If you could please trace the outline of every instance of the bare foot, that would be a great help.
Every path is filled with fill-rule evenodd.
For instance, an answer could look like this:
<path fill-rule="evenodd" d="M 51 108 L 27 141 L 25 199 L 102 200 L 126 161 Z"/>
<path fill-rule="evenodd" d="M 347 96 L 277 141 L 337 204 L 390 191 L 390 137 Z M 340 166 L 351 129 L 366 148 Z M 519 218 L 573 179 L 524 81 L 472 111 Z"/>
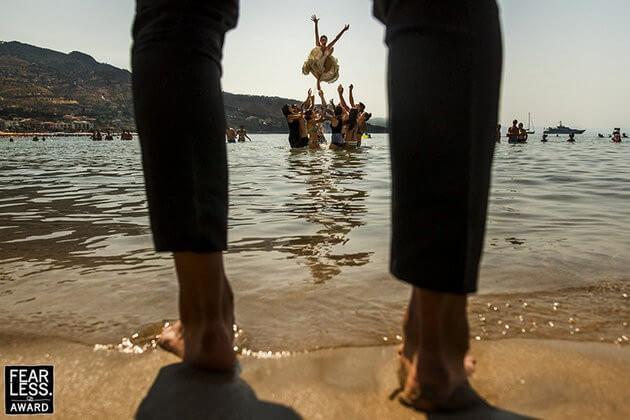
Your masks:
<path fill-rule="evenodd" d="M 403 389 L 406 383 L 409 371 L 412 367 L 412 360 L 405 356 L 403 352 L 404 345 L 399 345 L 397 353 L 398 357 L 398 361 L 397 374 L 399 382 L 400 388 Z M 474 373 L 476 368 L 477 360 L 471 355 L 466 355 L 463 360 L 464 368 L 467 377 L 471 377 Z"/>
<path fill-rule="evenodd" d="M 181 321 L 177 320 L 174 324 L 166 324 L 158 338 L 157 344 L 163 349 L 183 359 L 184 355 L 184 350 L 183 327 Z"/>
<path fill-rule="evenodd" d="M 480 399 L 469 386 L 467 378 L 474 372 L 476 362 L 474 358 L 467 354 L 469 341 L 466 314 L 466 296 L 440 293 L 414 288 L 404 322 L 404 342 L 399 351 L 398 377 L 402 390 L 400 401 L 421 411 L 447 411 L 460 409 L 479 403 Z"/>
<path fill-rule="evenodd" d="M 174 324 L 165 326 L 158 340 L 158 345 L 165 350 L 179 357 L 186 362 L 198 367 L 206 369 L 224 371 L 233 369 L 236 363 L 236 356 L 233 349 L 233 332 L 232 323 L 220 322 L 213 324 L 209 323 L 201 327 L 184 328 L 183 323 L 178 320 Z"/>
<path fill-rule="evenodd" d="M 234 307 L 232 290 L 224 273 L 221 253 L 175 253 L 175 262 L 180 288 L 180 309 L 181 319 L 172 325 L 166 326 L 158 340 L 158 345 L 179 357 L 184 361 L 200 368 L 212 370 L 232 370 L 236 364 L 236 356 L 233 349 L 234 329 Z"/>

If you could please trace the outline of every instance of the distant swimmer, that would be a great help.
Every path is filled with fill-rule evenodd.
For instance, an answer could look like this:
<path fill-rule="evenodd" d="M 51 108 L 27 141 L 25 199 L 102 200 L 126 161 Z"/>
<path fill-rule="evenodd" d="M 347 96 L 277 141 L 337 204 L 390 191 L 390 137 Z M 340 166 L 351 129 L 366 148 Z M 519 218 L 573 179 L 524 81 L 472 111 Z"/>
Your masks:
<path fill-rule="evenodd" d="M 236 131 L 235 129 L 231 127 L 227 127 L 226 130 L 226 137 L 227 143 L 236 143 L 236 135 L 237 137 Z"/>
<path fill-rule="evenodd" d="M 548 135 L 547 134 L 543 134 L 541 141 L 541 142 L 545 143 L 549 140 L 547 139 Z"/>
<path fill-rule="evenodd" d="M 528 134 L 526 130 L 524 129 L 523 124 L 524 123 L 519 123 L 518 126 L 518 143 L 526 143 L 528 139 Z"/>
<path fill-rule="evenodd" d="M 512 125 L 508 130 L 506 136 L 508 139 L 508 143 L 511 144 L 515 144 L 519 142 L 519 133 L 518 122 L 515 118 Z"/>
<path fill-rule="evenodd" d="M 307 59 L 303 64 L 302 71 L 304 75 L 312 74 L 317 79 L 317 90 L 321 90 L 320 81 L 332 83 L 338 79 L 339 75 L 339 66 L 336 58 L 331 54 L 335 51 L 333 47 L 345 32 L 349 29 L 349 25 L 345 25 L 343 28 L 330 44 L 328 44 L 328 39 L 326 35 L 319 36 L 318 24 L 319 20 L 315 14 L 311 18 L 315 25 L 315 47 L 311 50 Z"/>
<path fill-rule="evenodd" d="M 617 143 L 621 143 L 622 141 L 622 137 L 619 131 L 615 131 L 613 134 L 612 138 L 612 142 Z"/>
<path fill-rule="evenodd" d="M 568 138 L 567 141 L 568 142 L 574 143 L 575 141 L 575 137 L 574 139 L 575 134 L 574 133 L 570 133 Z"/>
<path fill-rule="evenodd" d="M 14 142 L 14 139 L 13 138 L 9 138 L 9 142 Z"/>
<path fill-rule="evenodd" d="M 497 124 L 496 135 L 495 139 L 496 143 L 500 143 L 501 141 L 501 128 L 502 128 L 501 124 Z"/>
<path fill-rule="evenodd" d="M 247 134 L 247 132 L 245 128 L 241 125 L 237 131 L 236 129 L 236 134 L 238 137 L 238 142 L 245 142 L 247 138 L 250 141 L 252 141 L 250 137 Z"/>

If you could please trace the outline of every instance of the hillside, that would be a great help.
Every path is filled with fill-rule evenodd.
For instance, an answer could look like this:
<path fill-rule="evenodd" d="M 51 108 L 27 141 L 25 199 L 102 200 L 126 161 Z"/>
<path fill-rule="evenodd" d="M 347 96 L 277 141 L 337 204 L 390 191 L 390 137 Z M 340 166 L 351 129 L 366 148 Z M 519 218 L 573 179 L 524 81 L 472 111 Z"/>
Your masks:
<path fill-rule="evenodd" d="M 97 128 L 130 129 L 135 128 L 131 91 L 131 72 L 107 64 L 99 63 L 89 55 L 75 51 L 67 54 L 14 41 L 0 43 L 0 120 L 29 119 L 37 123 L 48 121 L 87 120 Z M 233 94 L 225 92 L 224 101 L 228 124 L 232 126 L 244 125 L 251 132 L 287 132 L 287 127 L 280 108 L 286 103 L 297 103 L 297 99 Z M 373 132 L 381 132 L 382 128 L 374 126 Z"/>

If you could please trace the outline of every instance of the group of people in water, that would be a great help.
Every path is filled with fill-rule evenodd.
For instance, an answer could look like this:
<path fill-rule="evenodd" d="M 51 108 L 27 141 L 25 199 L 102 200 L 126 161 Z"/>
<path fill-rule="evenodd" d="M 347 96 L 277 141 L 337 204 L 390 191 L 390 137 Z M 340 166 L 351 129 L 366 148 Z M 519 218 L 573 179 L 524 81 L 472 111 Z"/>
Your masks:
<path fill-rule="evenodd" d="M 511 127 L 507 131 L 506 137 L 508 138 L 508 143 L 512 144 L 523 143 L 527 143 L 529 133 L 524 128 L 522 121 L 520 124 L 515 118 Z M 500 143 L 502 138 L 501 129 L 502 125 L 498 123 L 496 133 L 496 143 Z"/>
<path fill-rule="evenodd" d="M 101 130 L 97 130 L 92 133 L 92 134 L 90 138 L 94 141 L 100 141 L 105 140 L 110 141 L 114 140 L 114 136 L 108 131 L 103 137 L 103 134 L 99 131 Z M 123 130 L 120 135 L 120 140 L 133 140 L 133 134 L 128 130 Z"/>
<path fill-rule="evenodd" d="M 622 142 L 622 138 L 628 138 L 628 136 L 625 132 L 621 134 L 621 129 L 619 128 L 615 128 L 612 134 L 607 136 L 611 139 L 613 143 L 620 143 Z M 598 133 L 598 137 L 601 138 L 605 138 L 603 137 L 605 136 L 600 133 Z"/>
<path fill-rule="evenodd" d="M 253 141 L 248 135 L 246 129 L 242 125 L 237 129 L 228 126 L 225 133 L 227 142 L 228 143 L 245 142 L 246 140 Z"/>
<path fill-rule="evenodd" d="M 371 113 L 366 112 L 366 105 L 362 102 L 355 103 L 353 84 L 349 85 L 349 105 L 344 98 L 344 87 L 340 84 L 337 89 L 339 100 L 336 105 L 333 99 L 327 102 L 320 82 L 334 83 L 339 77 L 339 65 L 337 59 L 333 56 L 334 46 L 350 27 L 346 24 L 333 40 L 329 43 L 326 35 L 319 35 L 319 18 L 314 14 L 310 19 L 314 22 L 315 44 L 302 67 L 302 74 L 311 75 L 316 78 L 316 88 L 320 101 L 318 105 L 311 89 L 308 90 L 306 99 L 302 104 L 298 105 L 285 104 L 282 109 L 283 114 L 286 119 L 289 130 L 289 143 L 292 148 L 298 148 L 321 149 L 322 145 L 327 143 L 324 133 L 324 125 L 327 121 L 330 127 L 331 139 L 329 148 L 333 150 L 357 148 L 361 145 L 361 139 L 367 131 L 367 122 L 371 117 Z"/>
<path fill-rule="evenodd" d="M 508 128 L 506 136 L 509 144 L 527 143 L 529 133 L 524 127 L 522 122 L 520 123 L 515 118 L 510 128 Z M 622 135 L 619 129 L 615 129 L 611 137 L 613 143 L 621 143 L 622 139 Z M 496 131 L 496 143 L 500 143 L 502 138 L 501 125 L 498 123 Z M 565 140 L 569 143 L 575 143 L 575 133 L 569 133 L 569 137 Z M 548 134 L 544 132 L 540 142 L 546 143 L 548 140 Z M 603 138 L 603 134 L 599 134 L 598 137 Z M 626 137 L 624 132 L 624 137 Z"/>
<path fill-rule="evenodd" d="M 345 32 L 349 30 L 349 25 L 345 25 L 333 40 L 329 43 L 326 35 L 319 35 L 319 19 L 315 14 L 311 18 L 315 26 L 315 46 L 310 52 L 302 67 L 302 74 L 307 75 L 313 75 L 316 80 L 316 90 L 321 101 L 318 105 L 310 87 L 304 102 L 298 105 L 285 104 L 281 109 L 288 125 L 289 131 L 289 143 L 291 148 L 299 148 L 320 149 L 326 142 L 324 124 L 329 121 L 332 136 L 329 148 L 335 150 L 360 147 L 362 136 L 367 132 L 367 121 L 372 117 L 366 110 L 365 104 L 361 102 L 355 103 L 353 92 L 354 85 L 349 85 L 349 105 L 344 98 L 344 89 L 342 85 L 338 86 L 339 103 L 335 104 L 333 100 L 327 103 L 320 82 L 334 83 L 339 77 L 339 65 L 337 59 L 333 56 L 334 46 Z M 225 134 L 228 143 L 245 142 L 249 137 L 245 129 L 242 125 L 238 130 L 227 126 Z"/>
<path fill-rule="evenodd" d="M 337 89 L 340 102 L 336 105 L 332 99 L 328 103 L 321 88 L 318 93 L 321 103 L 317 104 L 311 89 L 308 90 L 306 100 L 300 105 L 285 104 L 282 109 L 289 128 L 289 143 L 292 148 L 301 148 L 318 149 L 327 143 L 324 134 L 324 123 L 328 122 L 330 126 L 331 140 L 329 148 L 333 150 L 358 148 L 361 144 L 361 140 L 367 129 L 367 122 L 371 117 L 363 102 L 356 103 L 353 95 L 354 85 L 349 85 L 349 105 L 344 98 L 344 87 L 340 84 Z"/>

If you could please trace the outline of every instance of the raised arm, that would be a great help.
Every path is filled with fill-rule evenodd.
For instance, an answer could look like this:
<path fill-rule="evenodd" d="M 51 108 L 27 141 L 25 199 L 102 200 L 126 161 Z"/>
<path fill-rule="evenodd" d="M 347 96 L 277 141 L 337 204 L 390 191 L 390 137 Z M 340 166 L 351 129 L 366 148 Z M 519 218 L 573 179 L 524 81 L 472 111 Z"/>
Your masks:
<path fill-rule="evenodd" d="M 353 84 L 350 84 L 349 87 L 349 99 L 350 105 L 353 109 L 355 106 L 355 104 L 353 96 Z"/>
<path fill-rule="evenodd" d="M 331 115 L 335 115 L 329 112 L 325 98 L 322 89 L 318 91 L 320 97 L 322 109 L 322 117 L 325 119 L 330 119 Z"/>
<path fill-rule="evenodd" d="M 312 91 L 309 87 L 309 90 L 307 92 L 307 96 L 305 100 L 301 105 L 300 108 L 303 109 L 307 106 L 311 97 L 311 93 Z"/>
<path fill-rule="evenodd" d="M 344 32 L 345 32 L 350 29 L 348 28 L 350 27 L 347 23 L 344 27 L 334 39 L 329 45 L 328 43 L 328 48 L 332 48 L 336 42 L 340 39 Z"/>
<path fill-rule="evenodd" d="M 312 15 L 311 18 L 315 25 L 315 45 L 316 47 L 319 46 L 319 40 L 318 23 L 319 19 L 316 15 Z"/>
<path fill-rule="evenodd" d="M 323 91 L 321 90 L 319 90 L 318 92 L 321 102 L 323 111 L 324 110 L 328 107 L 327 106 Z"/>
<path fill-rule="evenodd" d="M 340 84 L 337 90 L 338 90 L 339 98 L 341 107 L 347 112 L 349 112 L 350 108 L 347 105 L 343 97 L 343 86 L 341 85 Z"/>
<path fill-rule="evenodd" d="M 310 100 L 310 109 L 314 109 L 316 105 L 315 100 L 315 95 L 312 94 Z"/>

